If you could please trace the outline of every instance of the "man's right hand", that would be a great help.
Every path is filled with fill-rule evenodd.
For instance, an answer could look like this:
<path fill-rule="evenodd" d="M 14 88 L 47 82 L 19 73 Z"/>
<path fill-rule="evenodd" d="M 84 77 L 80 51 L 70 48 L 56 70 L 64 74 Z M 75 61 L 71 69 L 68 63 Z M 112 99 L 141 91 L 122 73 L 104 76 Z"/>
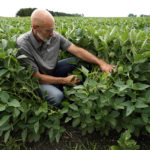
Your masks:
<path fill-rule="evenodd" d="M 68 85 L 73 86 L 75 84 L 80 82 L 80 81 L 77 76 L 78 75 L 71 75 L 67 77 L 65 77 L 65 84 Z"/>

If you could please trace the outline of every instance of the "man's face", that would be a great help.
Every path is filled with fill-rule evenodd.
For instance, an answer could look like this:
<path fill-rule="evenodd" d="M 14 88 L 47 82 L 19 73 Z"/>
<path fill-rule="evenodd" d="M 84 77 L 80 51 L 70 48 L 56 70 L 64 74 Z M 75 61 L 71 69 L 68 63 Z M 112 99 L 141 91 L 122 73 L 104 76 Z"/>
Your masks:
<path fill-rule="evenodd" d="M 47 42 L 49 39 L 50 41 L 50 39 L 54 34 L 54 32 L 55 26 L 53 25 L 48 26 L 50 25 L 42 25 L 44 26 L 39 26 L 39 30 L 37 31 L 37 35 L 42 41 Z"/>

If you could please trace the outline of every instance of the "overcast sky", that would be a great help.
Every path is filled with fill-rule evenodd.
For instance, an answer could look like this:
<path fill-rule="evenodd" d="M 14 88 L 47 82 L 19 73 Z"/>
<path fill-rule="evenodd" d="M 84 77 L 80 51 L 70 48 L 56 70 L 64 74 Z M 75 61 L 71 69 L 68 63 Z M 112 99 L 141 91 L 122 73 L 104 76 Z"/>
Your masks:
<path fill-rule="evenodd" d="M 84 16 L 91 17 L 124 17 L 128 16 L 129 13 L 132 13 L 138 16 L 142 14 L 150 15 L 150 0 L 1 0 L 0 3 L 0 16 L 10 17 L 14 17 L 15 16 L 17 11 L 21 8 L 39 8 L 62 12 L 71 13 L 75 13 L 84 14 Z"/>

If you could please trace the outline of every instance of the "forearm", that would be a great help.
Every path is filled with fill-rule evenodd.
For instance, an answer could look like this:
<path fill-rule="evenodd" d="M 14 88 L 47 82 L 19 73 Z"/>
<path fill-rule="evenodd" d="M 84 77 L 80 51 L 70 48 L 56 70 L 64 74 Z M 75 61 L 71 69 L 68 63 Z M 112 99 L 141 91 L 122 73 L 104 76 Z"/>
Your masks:
<path fill-rule="evenodd" d="M 87 62 L 96 64 L 100 66 L 104 64 L 105 62 L 101 59 L 98 58 L 91 53 L 84 49 L 79 47 L 77 47 L 78 50 L 76 51 L 79 51 L 73 54 L 75 55 L 79 58 Z"/>
<path fill-rule="evenodd" d="M 36 72 L 36 74 L 35 72 L 33 76 L 35 76 L 39 78 L 40 79 L 40 83 L 43 84 L 66 84 L 65 79 L 66 78 L 60 77 L 56 77 L 48 75 L 42 74 L 38 72 Z"/>
<path fill-rule="evenodd" d="M 95 56 L 91 53 L 84 49 L 76 46 L 73 44 L 68 48 L 68 52 L 69 52 L 81 59 L 90 63 L 93 63 L 99 65 L 100 68 L 102 72 L 107 73 L 111 72 L 115 67 L 106 63 L 106 62 L 101 59 L 99 59 L 99 58 Z"/>

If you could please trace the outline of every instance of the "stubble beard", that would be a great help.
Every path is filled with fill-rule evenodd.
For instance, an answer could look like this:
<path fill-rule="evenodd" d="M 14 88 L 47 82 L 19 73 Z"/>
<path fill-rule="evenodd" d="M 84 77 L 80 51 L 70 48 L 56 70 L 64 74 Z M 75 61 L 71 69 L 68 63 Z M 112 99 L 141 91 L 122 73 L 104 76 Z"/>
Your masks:
<path fill-rule="evenodd" d="M 41 33 L 39 32 L 37 32 L 38 37 L 42 40 L 42 41 L 47 42 L 49 41 L 51 37 L 48 39 L 43 37 Z"/>

